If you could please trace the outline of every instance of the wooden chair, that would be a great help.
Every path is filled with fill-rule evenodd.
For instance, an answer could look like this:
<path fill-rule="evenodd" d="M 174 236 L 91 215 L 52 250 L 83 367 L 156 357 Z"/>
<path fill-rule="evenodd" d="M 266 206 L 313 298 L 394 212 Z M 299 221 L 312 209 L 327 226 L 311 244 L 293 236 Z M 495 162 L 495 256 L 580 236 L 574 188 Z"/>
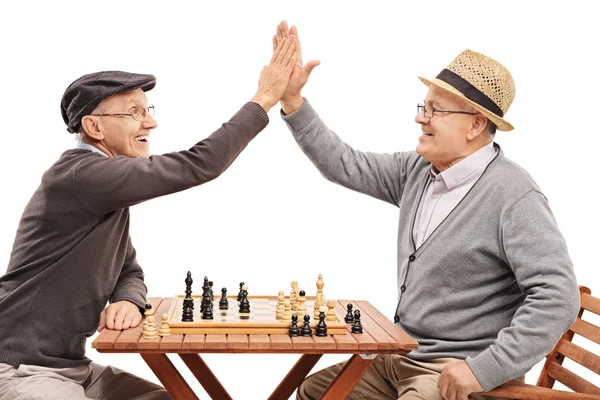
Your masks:
<path fill-rule="evenodd" d="M 536 385 L 532 385 L 509 382 L 483 394 L 516 399 L 529 400 L 539 399 L 544 400 L 566 400 L 570 399 L 585 400 L 591 399 L 600 400 L 600 387 L 596 386 L 600 383 L 600 356 L 584 349 L 572 343 L 574 334 L 578 334 L 590 340 L 600 344 L 600 327 L 594 325 L 581 319 L 584 310 L 600 315 L 600 298 L 591 296 L 591 290 L 586 287 L 580 286 L 581 306 L 577 319 L 571 327 L 561 338 L 558 343 L 547 357 L 545 364 L 541 372 Z M 565 356 L 599 375 L 598 379 L 594 379 L 595 384 L 588 381 L 565 368 L 562 364 Z M 556 380 L 574 391 L 570 392 L 552 389 Z"/>

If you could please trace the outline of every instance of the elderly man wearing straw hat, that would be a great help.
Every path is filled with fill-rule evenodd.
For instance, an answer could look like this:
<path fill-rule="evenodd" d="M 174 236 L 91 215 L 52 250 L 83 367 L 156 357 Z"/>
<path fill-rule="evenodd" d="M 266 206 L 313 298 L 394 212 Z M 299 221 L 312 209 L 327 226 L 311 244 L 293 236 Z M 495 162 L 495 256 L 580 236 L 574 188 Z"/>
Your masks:
<path fill-rule="evenodd" d="M 398 260 L 398 298 L 394 322 L 419 342 L 419 348 L 406 356 L 386 355 L 377 359 L 348 397 L 352 399 L 467 399 L 470 394 L 491 389 L 509 380 L 518 379 L 546 355 L 561 336 L 575 320 L 579 305 L 577 284 L 565 241 L 550 210 L 547 199 L 527 172 L 506 157 L 494 140 L 495 130 L 510 131 L 514 127 L 503 118 L 515 96 L 515 86 L 509 70 L 496 61 L 472 50 L 464 50 L 435 79 L 420 78 L 429 88 L 423 104 L 418 105 L 415 121 L 421 129 L 416 151 L 381 154 L 356 151 L 329 129 L 300 92 L 318 61 L 312 61 L 303 66 L 300 56 L 281 102 L 283 118 L 302 150 L 328 180 L 387 202 L 399 208 Z M 307 378 L 297 391 L 298 399 L 317 399 L 342 367 L 343 363 L 328 368 Z M 287 24 L 282 21 L 273 40 L 275 45 L 290 33 Z"/>

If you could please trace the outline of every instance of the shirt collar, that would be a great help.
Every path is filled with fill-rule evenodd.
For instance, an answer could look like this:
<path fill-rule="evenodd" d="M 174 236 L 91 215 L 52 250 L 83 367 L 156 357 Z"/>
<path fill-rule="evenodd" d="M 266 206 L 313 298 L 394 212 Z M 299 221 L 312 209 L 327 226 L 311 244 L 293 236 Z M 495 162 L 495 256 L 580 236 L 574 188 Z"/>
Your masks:
<path fill-rule="evenodd" d="M 104 155 L 105 157 L 109 157 L 106 154 L 97 148 L 91 145 L 80 140 L 78 140 L 74 148 L 79 149 L 83 149 L 92 151 Z"/>
<path fill-rule="evenodd" d="M 440 173 L 434 170 L 433 164 L 431 167 L 431 171 L 434 178 L 438 178 L 438 175 L 441 176 L 448 190 L 450 190 L 459 184 L 469 176 L 478 170 L 485 167 L 496 155 L 496 150 L 493 141 L 475 152 L 451 167 Z"/>

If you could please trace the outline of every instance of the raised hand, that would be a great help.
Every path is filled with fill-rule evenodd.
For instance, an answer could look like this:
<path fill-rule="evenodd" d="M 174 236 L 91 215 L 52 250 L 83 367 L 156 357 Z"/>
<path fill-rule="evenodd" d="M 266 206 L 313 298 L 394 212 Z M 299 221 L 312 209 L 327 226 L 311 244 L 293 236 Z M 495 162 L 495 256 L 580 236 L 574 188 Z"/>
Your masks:
<path fill-rule="evenodd" d="M 297 28 L 293 26 L 289 29 L 286 21 L 282 21 L 277 27 L 277 33 L 273 37 L 273 50 L 275 52 L 282 41 L 287 38 L 293 38 L 296 43 L 296 54 L 297 52 L 296 62 L 286 91 L 281 99 L 281 105 L 284 113 L 289 114 L 297 110 L 302 105 L 303 101 L 301 91 L 307 82 L 311 72 L 321 62 L 317 60 L 311 60 L 303 66 L 300 42 L 298 38 Z"/>
<path fill-rule="evenodd" d="M 281 40 L 275 50 L 269 65 L 263 67 L 258 84 L 258 89 L 252 100 L 262 106 L 266 112 L 279 101 L 285 92 L 297 58 L 296 49 L 296 42 L 293 35 Z"/>

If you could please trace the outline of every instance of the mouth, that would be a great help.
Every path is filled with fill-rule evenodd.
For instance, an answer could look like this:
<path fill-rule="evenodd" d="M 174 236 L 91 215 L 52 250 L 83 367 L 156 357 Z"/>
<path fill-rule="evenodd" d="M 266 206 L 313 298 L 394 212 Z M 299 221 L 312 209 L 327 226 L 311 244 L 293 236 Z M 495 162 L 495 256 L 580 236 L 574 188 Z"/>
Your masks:
<path fill-rule="evenodd" d="M 137 142 L 146 143 L 148 143 L 148 140 L 149 136 L 141 135 L 139 135 L 134 138 Z"/>
<path fill-rule="evenodd" d="M 433 133 L 422 132 L 421 138 L 422 137 L 432 137 L 434 136 Z"/>

